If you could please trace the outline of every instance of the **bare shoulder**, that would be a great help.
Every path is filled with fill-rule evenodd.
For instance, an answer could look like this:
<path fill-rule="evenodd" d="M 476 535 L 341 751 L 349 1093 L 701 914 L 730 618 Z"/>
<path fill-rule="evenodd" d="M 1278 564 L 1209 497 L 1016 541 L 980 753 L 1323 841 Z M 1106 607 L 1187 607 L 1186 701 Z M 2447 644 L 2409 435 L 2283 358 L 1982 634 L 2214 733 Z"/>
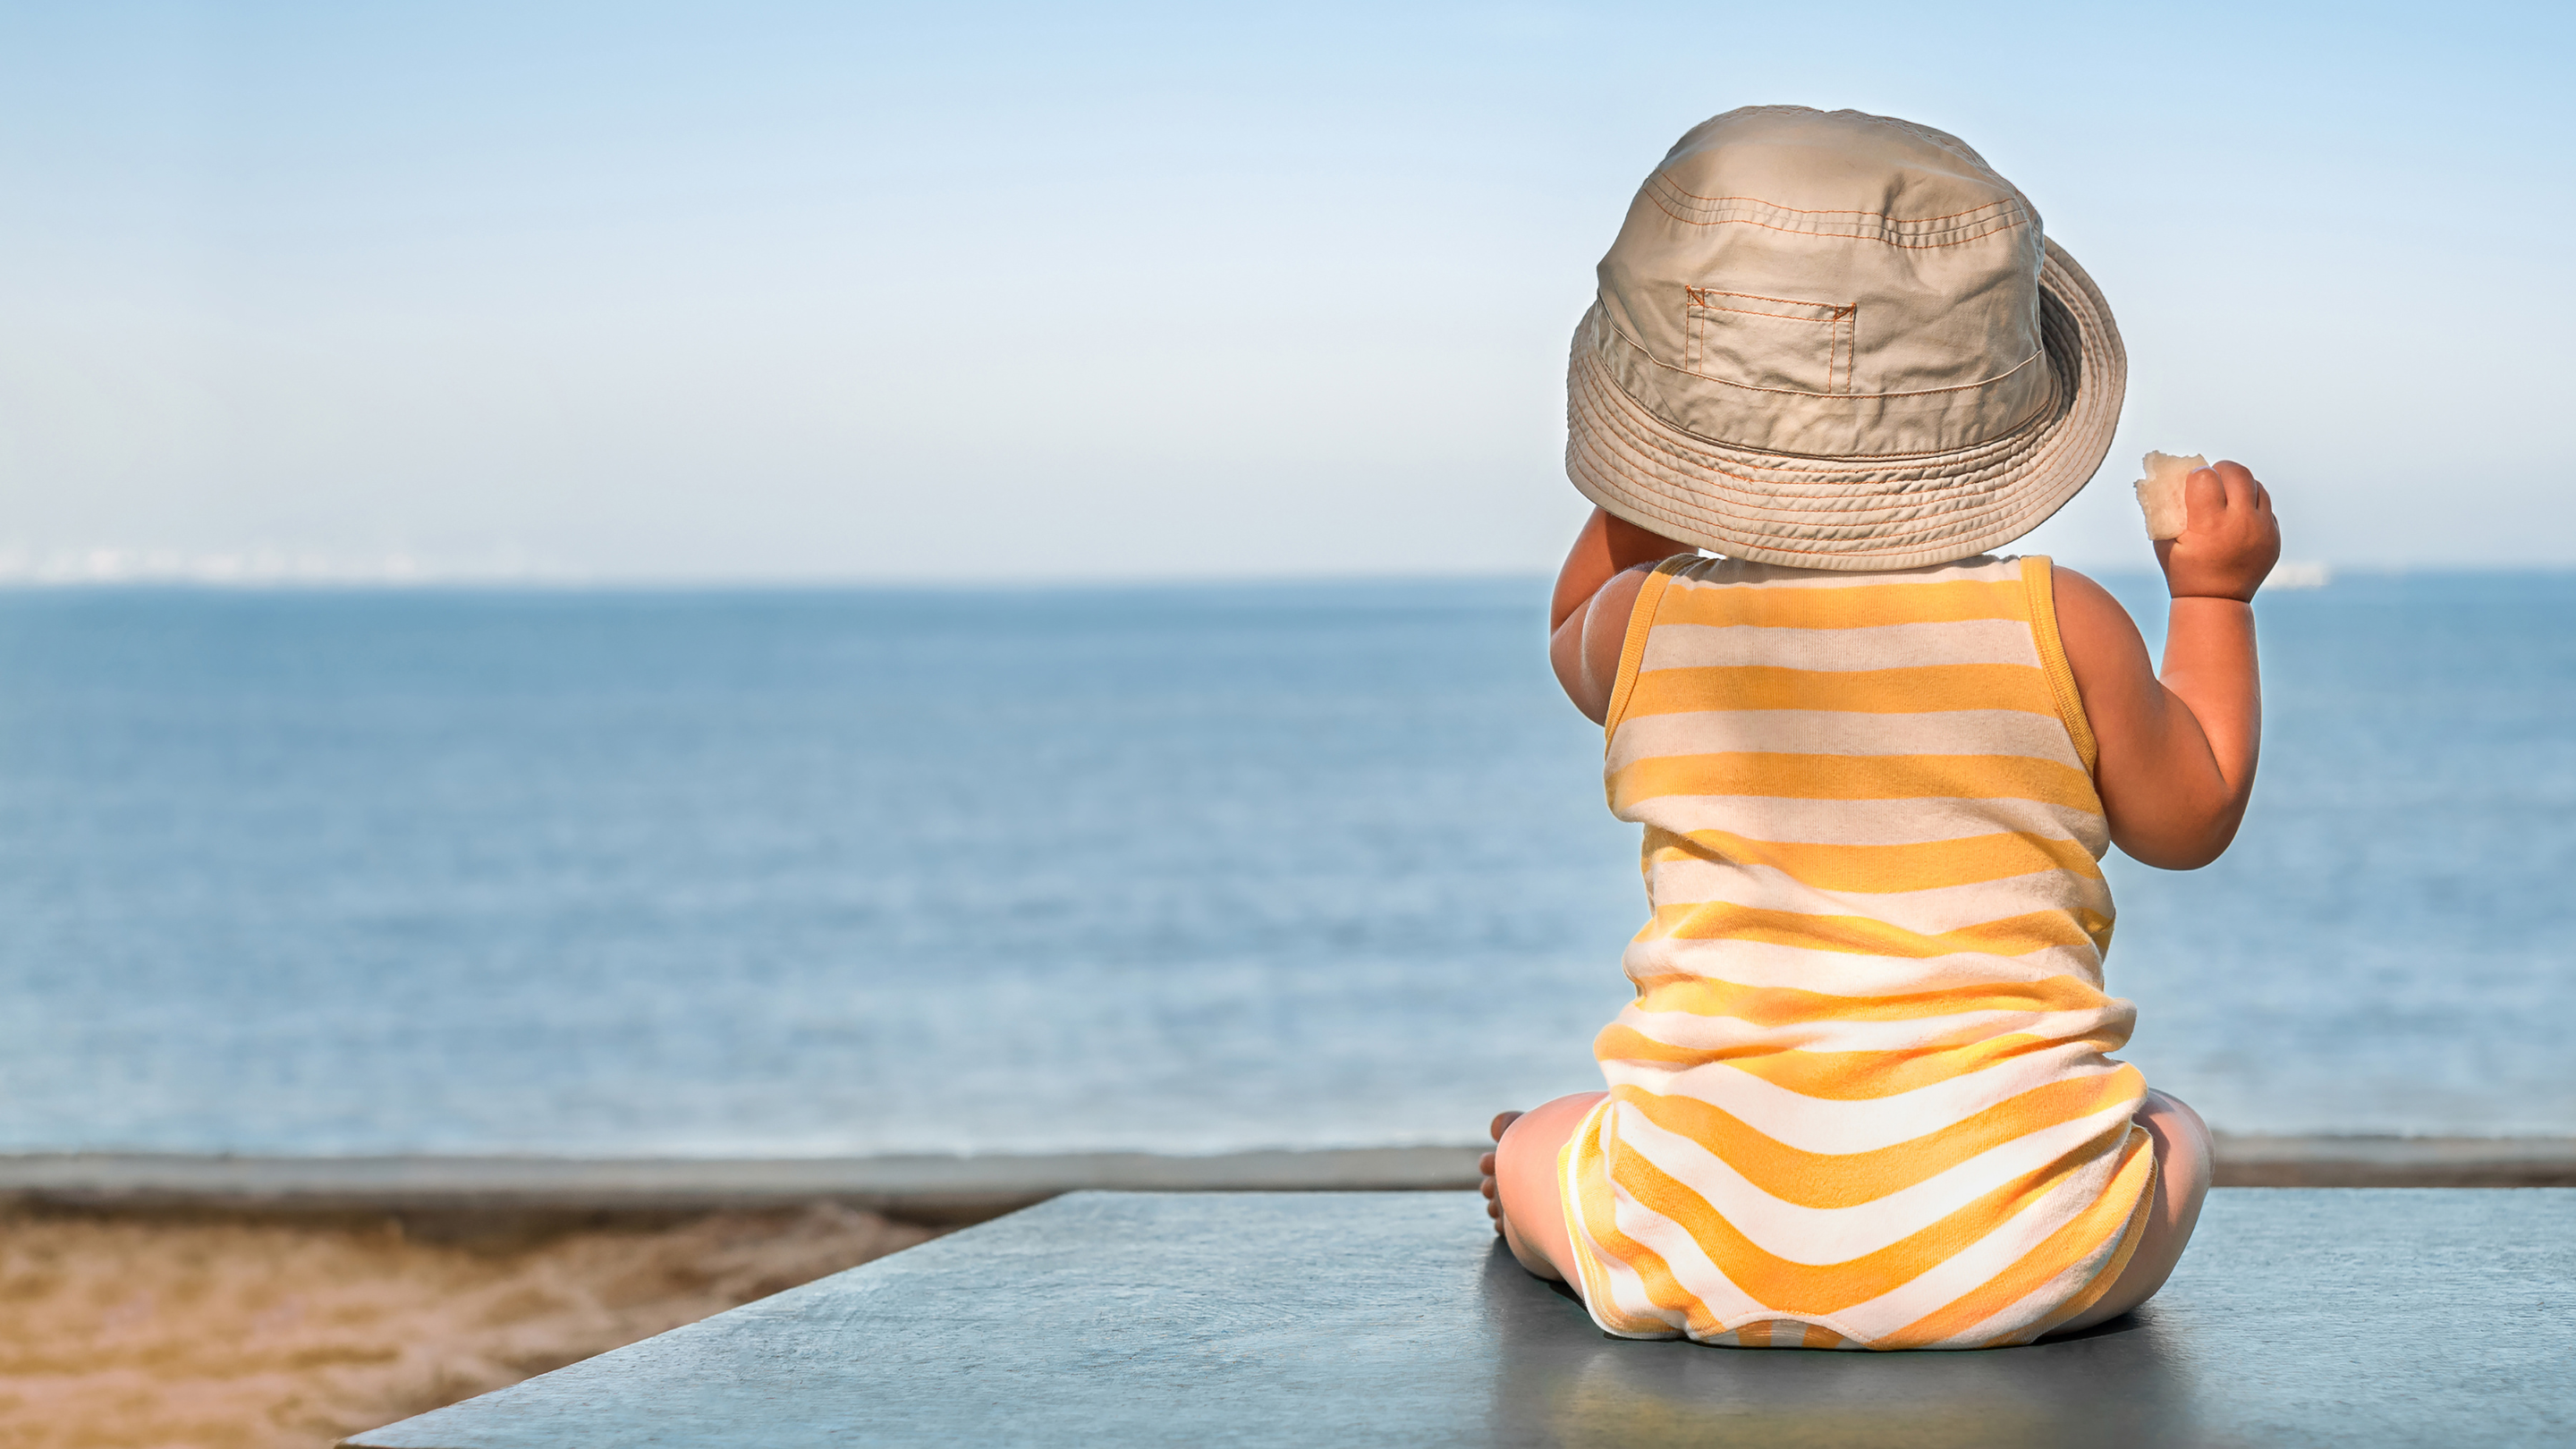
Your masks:
<path fill-rule="evenodd" d="M 2072 650 L 2076 634 L 2088 638 L 2140 638 L 2138 629 L 2124 607 L 2099 583 L 2079 571 L 2060 565 L 2051 565 L 2053 595 L 2061 636 Z"/>
<path fill-rule="evenodd" d="M 1632 565 L 1605 583 L 1592 602 L 1594 617 L 1586 637 L 1587 662 L 1604 678 L 1615 678 L 1631 621 L 1643 585 L 1654 572 L 1655 564 Z"/>
<path fill-rule="evenodd" d="M 2116 701 L 2156 683 L 2142 635 L 2126 610 L 2104 587 L 2081 572 L 2060 566 L 2051 566 L 2052 592 L 2059 638 L 2089 713 L 2117 707 Z"/>
<path fill-rule="evenodd" d="M 1569 698 L 1584 715 L 1597 723 L 1603 722 L 1615 684 L 1627 631 L 1640 591 L 1655 565 L 1636 563 L 1611 576 L 1564 622 L 1551 642 L 1551 656 L 1557 675 Z"/>

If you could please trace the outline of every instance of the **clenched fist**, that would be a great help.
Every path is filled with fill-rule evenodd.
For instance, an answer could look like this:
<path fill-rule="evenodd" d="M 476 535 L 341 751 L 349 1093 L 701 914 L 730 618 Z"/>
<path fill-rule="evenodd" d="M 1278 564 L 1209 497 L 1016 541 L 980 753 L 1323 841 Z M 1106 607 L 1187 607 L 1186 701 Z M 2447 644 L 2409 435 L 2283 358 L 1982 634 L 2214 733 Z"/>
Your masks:
<path fill-rule="evenodd" d="M 2245 466 L 2226 460 L 2192 472 L 2183 485 L 2189 521 L 2179 537 L 2154 544 L 2173 598 L 2210 597 L 2249 602 L 2280 556 L 2280 531 L 2268 493 Z"/>

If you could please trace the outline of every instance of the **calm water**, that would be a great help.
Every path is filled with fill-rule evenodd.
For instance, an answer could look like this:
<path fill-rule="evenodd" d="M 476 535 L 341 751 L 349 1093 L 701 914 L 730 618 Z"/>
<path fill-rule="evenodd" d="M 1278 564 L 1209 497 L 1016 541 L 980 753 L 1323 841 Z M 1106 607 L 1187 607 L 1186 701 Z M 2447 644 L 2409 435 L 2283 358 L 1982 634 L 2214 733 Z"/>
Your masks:
<path fill-rule="evenodd" d="M 1597 733 L 1557 697 L 1537 649 L 1539 582 L 1024 593 L 560 594 L 84 592 L 0 594 L 0 1148 L 767 1153 L 1226 1147 L 1470 1140 L 1494 1109 L 1597 1084 L 1586 1043 L 1625 996 L 1615 962 L 1642 913 L 1631 835 L 1601 808 Z M 2576 866 L 2576 576 L 2356 578 L 2263 601 L 2271 719 L 2262 789 L 2237 850 L 2209 871 L 2173 876 L 2114 861 L 2121 918 L 2111 982 L 2143 1011 L 2132 1059 L 2229 1130 L 2575 1131 Z"/>

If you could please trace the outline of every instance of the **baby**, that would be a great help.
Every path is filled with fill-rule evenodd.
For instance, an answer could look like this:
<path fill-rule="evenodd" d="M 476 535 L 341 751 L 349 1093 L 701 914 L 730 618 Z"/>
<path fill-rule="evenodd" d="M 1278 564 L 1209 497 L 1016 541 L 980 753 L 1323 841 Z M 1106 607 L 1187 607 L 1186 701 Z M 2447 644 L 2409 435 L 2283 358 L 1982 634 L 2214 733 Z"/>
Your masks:
<path fill-rule="evenodd" d="M 2101 586 L 2042 557 L 1995 557 L 2084 486 L 2107 452 L 2125 387 L 2125 358 L 2107 304 L 2019 192 L 1953 136 L 1887 117 L 1758 106 L 1716 117 L 1683 136 L 1634 201 L 1575 339 L 1569 386 L 1569 475 L 1597 505 L 1555 584 L 1550 658 L 1575 706 L 1605 725 L 1610 808 L 1640 825 L 1651 918 L 1624 953 L 1636 997 L 1594 1042 L 1609 1087 L 1496 1118 L 1483 1191 L 1509 1248 L 1532 1273 L 1570 1283 L 1606 1332 L 1744 1346 L 1872 1349 L 1998 1347 L 2089 1327 L 2136 1308 L 2164 1283 L 2192 1231 L 2210 1176 L 2209 1133 L 2196 1113 L 2108 1055 L 2129 1039 L 2133 1008 L 2102 990 L 2113 908 L 2098 862 L 2111 844 L 2162 869 L 2196 869 L 2223 853 L 2243 817 L 2256 769 L 2260 706 L 2251 599 L 2279 554 L 2279 533 L 2265 488 L 2233 461 L 2189 474 L 2180 536 L 2154 545 L 2172 597 L 2161 679 L 2132 620 Z"/>

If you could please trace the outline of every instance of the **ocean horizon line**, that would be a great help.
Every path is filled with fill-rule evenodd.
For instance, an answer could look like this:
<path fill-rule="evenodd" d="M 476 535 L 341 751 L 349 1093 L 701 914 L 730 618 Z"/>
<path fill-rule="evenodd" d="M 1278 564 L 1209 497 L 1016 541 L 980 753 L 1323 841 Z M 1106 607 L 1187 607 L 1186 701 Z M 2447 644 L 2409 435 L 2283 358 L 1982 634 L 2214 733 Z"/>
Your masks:
<path fill-rule="evenodd" d="M 1375 569 L 1097 574 L 1014 574 L 1008 577 L 947 577 L 935 574 L 610 572 L 567 568 L 516 568 L 327 562 L 253 568 L 190 560 L 96 566 L 23 563 L 0 551 L 0 596 L 67 593 L 634 595 L 1088 593 L 1507 584 L 1545 587 L 1547 569 Z M 2406 579 L 2548 577 L 2576 574 L 2576 560 L 2549 563 L 2449 561 L 2409 562 L 2284 559 L 2267 585 L 2267 592 L 2318 590 L 2343 581 Z M 2156 571 L 2147 562 L 2058 556 L 2059 564 L 2105 579 L 2153 581 Z"/>

